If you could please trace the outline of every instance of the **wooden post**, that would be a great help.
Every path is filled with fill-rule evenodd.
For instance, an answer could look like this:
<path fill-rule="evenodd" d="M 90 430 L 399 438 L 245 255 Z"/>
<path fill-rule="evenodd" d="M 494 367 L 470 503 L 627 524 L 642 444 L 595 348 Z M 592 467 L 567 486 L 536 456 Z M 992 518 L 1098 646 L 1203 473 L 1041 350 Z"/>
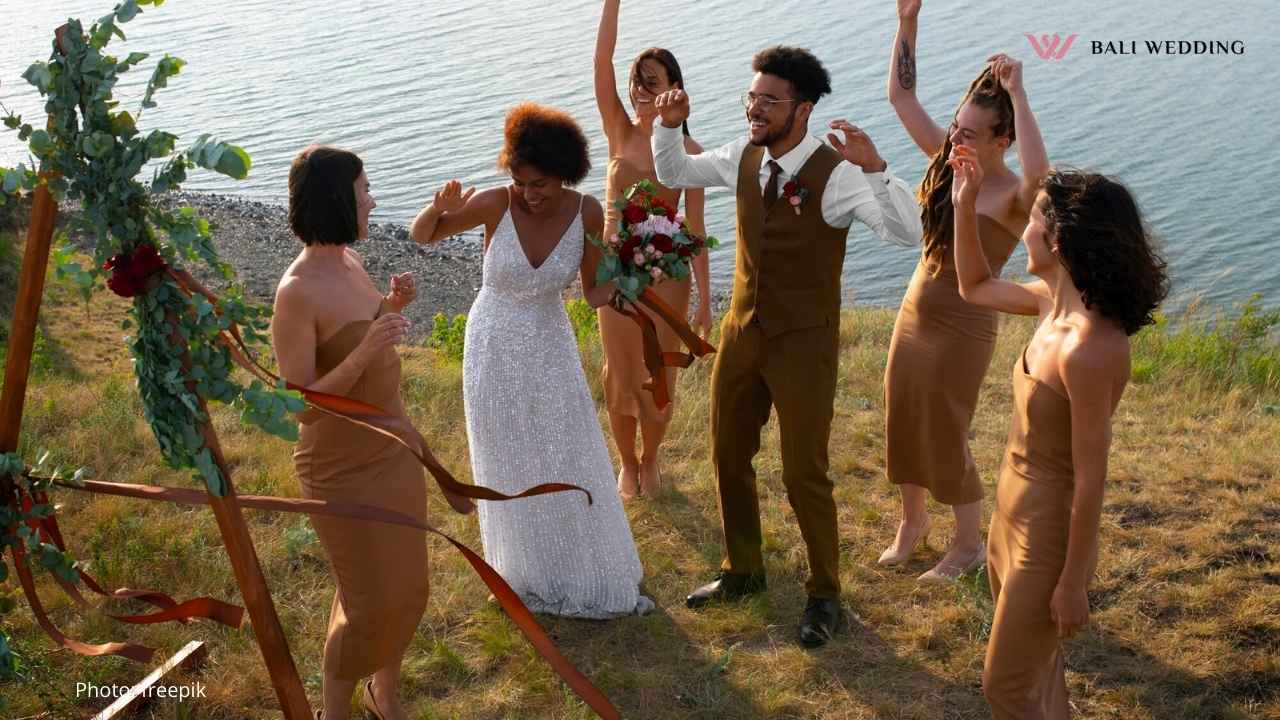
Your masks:
<path fill-rule="evenodd" d="M 203 437 L 224 480 L 225 496 L 221 498 L 211 495 L 211 507 L 214 514 L 261 652 L 285 718 L 289 720 L 312 720 L 311 710 L 300 678 L 258 560 L 217 436 L 210 421 L 202 429 Z M 201 398 L 199 407 L 207 414 L 205 402 Z"/>
<path fill-rule="evenodd" d="M 48 189 L 42 184 L 35 191 L 9 338 L 3 391 L 0 395 L 0 453 L 13 452 L 18 448 L 22 416 L 35 336 L 47 269 L 57 208 Z M 4 476 L 0 478 L 0 497 L 8 498 L 12 491 L 9 478 Z"/>
<path fill-rule="evenodd" d="M 313 720 L 310 707 L 262 572 L 241 508 L 237 502 L 231 477 L 211 422 L 206 422 L 202 430 L 203 436 L 225 481 L 226 497 L 211 497 L 213 511 L 258 643 L 286 720 Z M 3 391 L 0 395 L 0 453 L 17 450 L 24 401 L 57 208 L 47 187 L 41 184 L 35 192 L 10 336 Z M 13 490 L 10 477 L 0 475 L 0 498 L 9 498 Z M 61 46 L 66 25 L 57 30 L 57 40 Z M 185 348 L 174 338 L 184 357 L 184 367 L 188 367 Z M 207 407 L 202 399 L 199 405 L 207 417 Z"/>

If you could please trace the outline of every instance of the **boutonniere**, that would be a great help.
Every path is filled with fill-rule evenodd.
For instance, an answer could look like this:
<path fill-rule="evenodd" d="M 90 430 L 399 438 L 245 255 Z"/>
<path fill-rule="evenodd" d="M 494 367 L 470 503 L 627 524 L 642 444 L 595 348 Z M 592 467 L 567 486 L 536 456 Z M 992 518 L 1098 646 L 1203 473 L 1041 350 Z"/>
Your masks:
<path fill-rule="evenodd" d="M 785 183 L 783 187 L 783 197 L 792 207 L 797 217 L 801 212 L 801 205 L 808 196 L 809 192 L 807 188 L 803 187 L 798 181 L 793 179 Z"/>

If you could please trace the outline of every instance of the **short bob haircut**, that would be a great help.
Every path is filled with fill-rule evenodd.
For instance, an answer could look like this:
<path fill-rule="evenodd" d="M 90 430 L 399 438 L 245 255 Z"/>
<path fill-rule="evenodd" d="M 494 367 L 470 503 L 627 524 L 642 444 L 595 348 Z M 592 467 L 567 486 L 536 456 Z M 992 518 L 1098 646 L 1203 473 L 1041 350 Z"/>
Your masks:
<path fill-rule="evenodd" d="M 356 155 L 348 151 L 328 146 L 312 145 L 300 152 L 291 163 L 288 182 L 289 196 L 288 220 L 293 233 L 306 245 L 346 245 L 358 240 L 359 232 L 354 183 L 363 171 L 363 161 Z"/>
<path fill-rule="evenodd" d="M 1040 182 L 1043 193 L 1040 207 L 1051 235 L 1057 242 L 1059 260 L 1069 273 L 1086 306 L 1119 323 L 1129 336 L 1155 321 L 1154 312 L 1170 290 L 1166 263 L 1156 249 L 1154 240 L 1131 193 L 1120 183 L 1100 174 L 1069 169 L 1054 169 Z"/>
<path fill-rule="evenodd" d="M 589 144 L 580 126 L 571 116 L 560 110 L 527 101 L 515 107 L 507 115 L 505 126 L 505 145 L 498 158 L 498 167 L 504 171 L 523 166 L 534 168 L 547 175 L 557 177 L 569 186 L 576 186 L 586 177 L 590 169 Z"/>
<path fill-rule="evenodd" d="M 753 68 L 755 72 L 776 76 L 790 82 L 795 94 L 798 99 L 816 104 L 824 95 L 831 93 L 830 75 L 820 61 L 806 49 L 779 45 L 762 50 L 753 57 Z"/>

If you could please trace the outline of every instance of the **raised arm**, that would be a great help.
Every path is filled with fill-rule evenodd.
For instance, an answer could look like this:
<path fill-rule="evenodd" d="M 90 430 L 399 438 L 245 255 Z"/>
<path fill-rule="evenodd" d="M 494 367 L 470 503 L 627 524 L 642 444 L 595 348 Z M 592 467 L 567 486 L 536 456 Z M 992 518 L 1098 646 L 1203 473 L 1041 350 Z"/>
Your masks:
<path fill-rule="evenodd" d="M 592 308 L 599 308 L 609 303 L 616 289 L 615 283 L 611 282 L 601 285 L 596 283 L 596 272 L 604 254 L 596 245 L 588 240 L 584 245 L 583 256 L 580 265 L 580 279 L 584 298 Z M 584 234 L 588 237 L 601 237 L 604 230 L 604 212 L 599 200 L 587 195 L 582 205 Z"/>
<path fill-rule="evenodd" d="M 655 100 L 655 106 L 661 114 L 661 120 L 655 123 L 651 143 L 654 158 L 655 172 L 660 183 L 670 188 L 736 187 L 739 161 L 746 143 L 745 139 L 721 147 L 713 152 L 690 155 L 686 150 L 682 128 L 690 113 L 690 101 L 684 90 L 673 90 L 661 94 Z"/>
<path fill-rule="evenodd" d="M 1048 290 L 1042 280 L 1024 284 L 1003 280 L 993 276 L 978 236 L 976 200 L 983 176 L 980 164 L 970 147 L 956 144 L 949 161 L 954 173 L 952 196 L 954 215 L 954 255 L 960 295 L 967 302 L 1013 314 L 1026 315 L 1040 315 L 1049 301 Z"/>
<path fill-rule="evenodd" d="M 700 329 L 704 337 L 710 333 L 712 324 L 710 287 L 709 250 L 705 249 L 692 260 L 692 268 L 694 280 L 698 292 L 699 302 L 695 323 Z M 685 218 L 690 230 L 697 235 L 706 237 L 705 216 L 705 191 L 701 189 L 686 190 L 684 196 Z M 691 138 L 685 138 L 686 150 L 692 154 L 700 154 L 704 149 Z"/>
<path fill-rule="evenodd" d="M 1022 63 L 1003 53 L 988 58 L 994 65 L 995 75 L 1011 97 L 1014 109 L 1017 151 L 1023 174 L 1018 193 L 1019 210 L 1029 214 L 1038 193 L 1041 180 L 1049 173 L 1050 165 L 1046 148 L 1034 114 L 1028 101 L 1022 77 Z"/>
<path fill-rule="evenodd" d="M 618 136 L 618 131 L 631 122 L 618 93 L 613 57 L 616 45 L 620 0 L 604 0 L 597 34 L 594 59 L 594 85 L 596 101 L 606 136 L 612 140 Z"/>
<path fill-rule="evenodd" d="M 834 132 L 828 134 L 828 140 L 847 162 L 838 164 L 823 196 L 823 216 L 832 227 L 848 227 L 855 219 L 872 230 L 881 240 L 904 247 L 919 246 L 922 236 L 922 226 L 916 198 L 906 183 L 894 176 L 866 133 L 842 118 L 830 123 L 830 128 L 843 134 L 843 141 Z"/>
<path fill-rule="evenodd" d="M 915 92 L 917 76 L 916 71 L 916 40 L 918 28 L 918 18 L 922 0 L 898 0 L 898 26 L 891 55 L 888 83 L 888 99 L 909 135 L 926 156 L 932 157 L 944 143 L 946 131 L 934 121 L 920 103 Z"/>
<path fill-rule="evenodd" d="M 1050 614 L 1061 638 L 1069 638 L 1088 623 L 1087 585 L 1097 553 L 1100 519 L 1112 432 L 1112 414 L 1118 400 L 1114 378 L 1119 371 L 1127 378 L 1129 363 L 1127 337 L 1106 344 L 1096 343 L 1086 348 L 1071 337 L 1064 341 L 1060 373 L 1070 401 L 1072 459 L 1074 483 L 1066 559 L 1051 601 Z"/>
<path fill-rule="evenodd" d="M 419 244 L 432 243 L 473 228 L 493 222 L 494 214 L 505 208 L 506 188 L 493 188 L 477 194 L 473 187 L 464 193 L 460 182 L 455 180 L 446 183 L 445 187 L 435 194 L 433 202 L 425 207 L 415 218 L 411 226 L 410 237 Z"/>

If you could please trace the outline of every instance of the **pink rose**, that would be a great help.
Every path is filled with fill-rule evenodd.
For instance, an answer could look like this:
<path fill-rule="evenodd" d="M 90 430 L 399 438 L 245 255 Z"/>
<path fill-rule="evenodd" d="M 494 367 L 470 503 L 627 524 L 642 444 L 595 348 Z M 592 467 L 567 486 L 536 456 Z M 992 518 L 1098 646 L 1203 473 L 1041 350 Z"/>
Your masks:
<path fill-rule="evenodd" d="M 636 252 L 633 257 L 633 262 L 636 266 L 640 266 L 645 263 L 646 259 L 640 252 Z"/>
<path fill-rule="evenodd" d="M 798 207 L 801 203 L 802 199 L 798 195 L 790 196 L 790 204 L 794 207 Z"/>

